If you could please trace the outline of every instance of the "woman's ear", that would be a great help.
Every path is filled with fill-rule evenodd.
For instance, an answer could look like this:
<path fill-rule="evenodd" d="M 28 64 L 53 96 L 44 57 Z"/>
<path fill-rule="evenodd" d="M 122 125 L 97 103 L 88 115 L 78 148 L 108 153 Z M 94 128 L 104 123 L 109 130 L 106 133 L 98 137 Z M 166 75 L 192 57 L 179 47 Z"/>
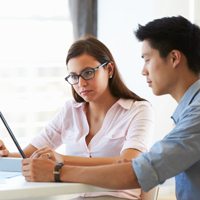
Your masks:
<path fill-rule="evenodd" d="M 114 71 L 114 64 L 111 62 L 110 61 L 107 65 L 108 72 L 109 78 L 112 78 Z"/>
<path fill-rule="evenodd" d="M 178 50 L 172 50 L 170 53 L 170 55 L 173 67 L 176 68 L 179 64 L 181 61 L 182 55 L 180 51 Z"/>

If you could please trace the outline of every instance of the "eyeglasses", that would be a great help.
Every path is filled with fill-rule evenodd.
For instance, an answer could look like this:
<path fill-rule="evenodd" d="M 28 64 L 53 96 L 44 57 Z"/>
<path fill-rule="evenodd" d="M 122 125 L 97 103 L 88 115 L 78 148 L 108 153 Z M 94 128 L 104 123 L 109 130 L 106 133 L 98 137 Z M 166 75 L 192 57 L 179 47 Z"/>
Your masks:
<path fill-rule="evenodd" d="M 96 71 L 101 67 L 107 66 L 106 65 L 110 62 L 106 62 L 94 68 L 88 68 L 82 71 L 79 75 L 74 73 L 75 74 L 69 74 L 65 79 L 69 84 L 74 85 L 79 83 L 79 77 L 81 77 L 85 80 L 89 80 L 93 78 L 94 78 L 95 74 Z"/>

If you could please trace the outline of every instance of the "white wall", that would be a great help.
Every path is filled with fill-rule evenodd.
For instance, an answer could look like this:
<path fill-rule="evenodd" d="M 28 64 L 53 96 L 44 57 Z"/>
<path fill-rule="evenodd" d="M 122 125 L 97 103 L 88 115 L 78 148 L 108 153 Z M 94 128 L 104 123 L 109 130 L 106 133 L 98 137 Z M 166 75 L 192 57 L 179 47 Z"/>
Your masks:
<path fill-rule="evenodd" d="M 147 86 L 145 78 L 141 75 L 141 71 L 143 64 L 143 60 L 141 59 L 140 48 L 141 44 L 136 39 L 133 32 L 137 27 L 138 23 L 143 25 L 156 18 L 175 15 L 173 16 L 181 15 L 192 20 L 198 19 L 200 22 L 200 17 L 197 17 L 197 4 L 200 5 L 197 0 L 132 0 L 98 0 L 98 6 L 99 10 L 98 17 L 98 38 L 109 47 L 117 62 L 120 71 L 125 82 L 127 83 L 128 87 L 138 94 L 152 102 L 156 115 L 156 128 L 154 136 L 154 140 L 157 140 L 163 137 L 172 127 L 173 123 L 170 117 L 175 109 L 176 103 L 172 98 L 166 95 L 165 96 L 155 97 L 152 93 L 151 89 Z M 192 13 L 196 11 L 195 15 Z"/>

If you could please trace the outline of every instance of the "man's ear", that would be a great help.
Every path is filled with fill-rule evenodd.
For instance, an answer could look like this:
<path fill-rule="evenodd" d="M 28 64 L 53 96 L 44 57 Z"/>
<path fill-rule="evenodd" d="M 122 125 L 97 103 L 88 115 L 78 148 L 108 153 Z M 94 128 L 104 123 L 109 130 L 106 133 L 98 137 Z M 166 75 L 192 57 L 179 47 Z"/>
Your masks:
<path fill-rule="evenodd" d="M 181 61 L 182 55 L 180 51 L 178 50 L 173 50 L 170 52 L 170 56 L 173 67 L 176 68 L 179 64 Z"/>

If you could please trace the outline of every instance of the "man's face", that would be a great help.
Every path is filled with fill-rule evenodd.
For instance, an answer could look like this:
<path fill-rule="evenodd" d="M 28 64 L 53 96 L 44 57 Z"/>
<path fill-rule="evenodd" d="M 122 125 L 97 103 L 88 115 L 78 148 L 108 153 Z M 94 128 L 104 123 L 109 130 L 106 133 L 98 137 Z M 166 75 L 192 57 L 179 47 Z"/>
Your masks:
<path fill-rule="evenodd" d="M 154 94 L 157 95 L 169 94 L 172 92 L 169 90 L 173 89 L 173 76 L 174 78 L 173 72 L 174 74 L 173 69 L 171 65 L 170 59 L 168 57 L 164 58 L 161 57 L 158 50 L 152 48 L 148 40 L 144 40 L 142 46 L 142 57 L 144 60 L 144 65 L 142 71 L 142 75 L 146 76 L 146 79 L 148 84 L 152 89 Z"/>

